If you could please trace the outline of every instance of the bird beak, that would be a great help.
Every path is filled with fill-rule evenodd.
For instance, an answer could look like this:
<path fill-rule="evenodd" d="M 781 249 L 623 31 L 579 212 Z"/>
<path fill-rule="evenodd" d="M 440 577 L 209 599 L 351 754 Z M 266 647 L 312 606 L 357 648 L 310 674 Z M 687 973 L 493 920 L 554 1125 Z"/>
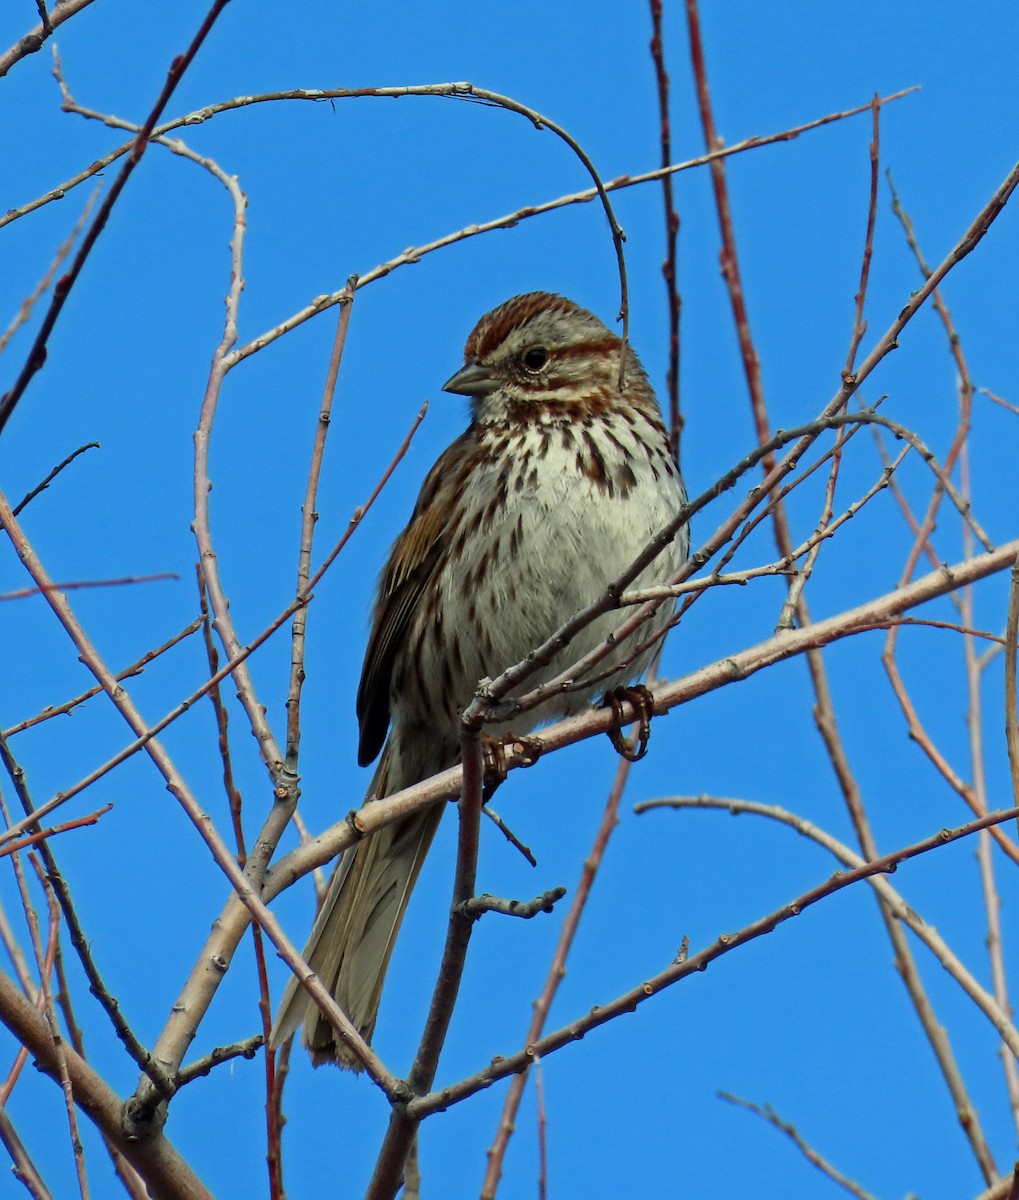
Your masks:
<path fill-rule="evenodd" d="M 475 361 L 467 363 L 443 385 L 443 391 L 477 398 L 485 396 L 499 388 L 499 382 L 488 368 Z"/>

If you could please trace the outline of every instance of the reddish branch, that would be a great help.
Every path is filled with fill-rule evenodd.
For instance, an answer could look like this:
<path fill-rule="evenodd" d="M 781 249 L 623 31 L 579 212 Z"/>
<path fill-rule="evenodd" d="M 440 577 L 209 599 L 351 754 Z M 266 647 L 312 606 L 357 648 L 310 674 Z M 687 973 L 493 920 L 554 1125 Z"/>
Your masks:
<path fill-rule="evenodd" d="M 619 809 L 632 762 L 621 756 L 591 852 L 584 861 L 580 879 L 564 921 L 541 993 L 535 1002 L 533 1014 L 526 1035 L 525 1045 L 531 1045 L 539 1040 L 544 1030 L 554 998 L 565 975 L 566 961 L 611 835 L 618 822 Z M 504 1101 L 494 1142 L 488 1153 L 488 1162 L 480 1195 L 482 1200 L 494 1200 L 510 1138 L 515 1130 L 517 1115 L 529 1072 L 525 1069 L 512 1079 Z"/>
<path fill-rule="evenodd" d="M 964 1131 L 988 1183 L 996 1177 L 994 1163 L 947 1042 L 931 1008 L 903 932 L 885 905 L 879 901 L 882 917 L 896 954 L 896 962 L 949 1088 Z M 759 441 L 764 444 L 770 433 L 756 352 L 752 343 L 735 250 L 735 238 L 722 161 L 711 163 L 723 244 L 722 265 L 729 292 Z M 843 387 L 825 411 L 825 415 L 839 410 L 896 342 L 899 329 L 915 301 L 927 299 L 950 268 L 971 252 L 1019 183 L 1018 164 L 948 257 L 937 269 L 928 273 L 924 283 L 877 345 L 853 373 L 844 375 Z M 877 848 L 860 792 L 840 736 L 822 654 L 812 651 L 807 658 L 816 698 L 815 717 L 850 814 L 862 852 L 867 859 L 875 857 Z M 707 149 L 712 150 L 719 144 L 714 124 L 696 0 L 686 0 L 691 55 Z M 877 132 L 875 103 L 875 137 L 871 150 L 871 204 L 849 361 L 855 357 L 864 306 L 862 296 L 867 280 L 874 221 Z M 774 531 L 780 554 L 788 554 L 792 541 L 783 505 L 774 505 Z M 796 596 L 797 617 L 803 626 L 811 620 L 803 594 Z M 765 462 L 765 487 L 770 487 L 770 473 Z"/>
<path fill-rule="evenodd" d="M 114 808 L 112 804 L 108 804 L 94 812 L 59 825 L 53 826 L 26 837 L 5 844 L 0 850 L 0 858 L 32 846 L 51 837 L 68 831 L 93 825 L 103 816 Z"/>
<path fill-rule="evenodd" d="M 706 969 L 711 963 L 740 946 L 769 933 L 823 899 L 865 879 L 891 871 L 899 864 L 1019 815 L 1019 808 L 999 811 L 955 829 L 943 829 L 931 837 L 863 864 L 854 870 L 836 873 L 789 903 L 731 934 L 723 934 L 711 945 L 689 957 L 682 953 L 665 969 L 604 1005 L 595 1006 L 584 1016 L 543 1037 L 537 1042 L 505 1058 L 499 1057 L 475 1075 L 410 1102 L 408 1108 L 411 1119 L 421 1120 L 435 1112 L 439 1112 L 488 1087 L 494 1082 L 526 1069 L 536 1055 L 547 1057 L 549 1053 L 582 1038 L 593 1029 L 634 1010 L 652 996 L 682 979 Z"/>
<path fill-rule="evenodd" d="M 673 455 L 679 461 L 683 420 L 680 404 L 680 323 L 682 304 L 678 288 L 677 244 L 680 227 L 680 217 L 675 207 L 671 172 L 665 172 L 672 161 L 670 108 L 669 99 L 670 82 L 665 63 L 662 29 L 662 0 L 649 0 L 653 31 L 650 50 L 654 65 L 659 107 L 662 183 L 666 240 L 666 258 L 662 268 L 668 303 L 668 331 L 669 349 L 666 388 L 670 432 Z"/>

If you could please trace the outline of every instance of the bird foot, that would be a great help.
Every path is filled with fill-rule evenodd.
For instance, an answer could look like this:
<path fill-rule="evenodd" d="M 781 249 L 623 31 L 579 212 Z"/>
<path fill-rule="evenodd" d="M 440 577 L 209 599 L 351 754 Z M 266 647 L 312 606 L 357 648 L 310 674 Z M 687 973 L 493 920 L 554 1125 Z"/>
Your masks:
<path fill-rule="evenodd" d="M 543 745 L 539 738 L 524 737 L 511 732 L 503 735 L 481 735 L 484 775 L 482 797 L 486 805 L 498 788 L 505 780 L 508 774 L 510 752 L 521 759 L 520 766 L 529 767 L 534 765 L 542 753 Z"/>
<path fill-rule="evenodd" d="M 607 692 L 601 704 L 611 709 L 616 720 L 622 721 L 622 704 L 628 701 L 636 709 L 637 732 L 631 739 L 624 735 L 621 728 L 615 727 L 607 731 L 610 741 L 619 755 L 631 762 L 637 762 L 646 755 L 650 737 L 651 719 L 653 715 L 654 697 L 650 690 L 642 684 L 620 687 Z"/>

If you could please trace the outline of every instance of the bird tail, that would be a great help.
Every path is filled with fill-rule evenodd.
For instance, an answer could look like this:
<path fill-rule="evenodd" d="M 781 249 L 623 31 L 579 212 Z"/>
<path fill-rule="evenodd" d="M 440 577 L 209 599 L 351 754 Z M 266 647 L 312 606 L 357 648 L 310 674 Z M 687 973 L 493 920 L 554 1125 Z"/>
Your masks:
<path fill-rule="evenodd" d="M 347 851 L 333 875 L 304 952 L 305 959 L 364 1038 L 369 1041 L 373 1033 L 387 968 L 411 893 L 442 816 L 444 804 L 440 803 L 389 824 Z M 345 1046 L 294 976 L 286 987 L 269 1043 L 275 1048 L 303 1023 L 303 1040 L 316 1066 L 330 1061 L 358 1072 L 361 1063 Z M 395 751 L 392 737 L 385 747 L 368 795 L 380 799 L 451 765 L 446 758 L 429 769 L 422 763 L 407 763 L 408 755 Z"/>

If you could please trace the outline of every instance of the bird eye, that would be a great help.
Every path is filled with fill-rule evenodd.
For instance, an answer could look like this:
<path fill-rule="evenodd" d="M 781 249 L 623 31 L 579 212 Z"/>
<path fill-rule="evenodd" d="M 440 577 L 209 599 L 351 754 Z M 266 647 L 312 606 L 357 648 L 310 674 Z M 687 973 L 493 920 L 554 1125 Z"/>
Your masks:
<path fill-rule="evenodd" d="M 548 359 L 548 353 L 545 348 L 540 346 L 529 349 L 523 356 L 523 364 L 528 371 L 537 372 L 545 365 Z"/>

